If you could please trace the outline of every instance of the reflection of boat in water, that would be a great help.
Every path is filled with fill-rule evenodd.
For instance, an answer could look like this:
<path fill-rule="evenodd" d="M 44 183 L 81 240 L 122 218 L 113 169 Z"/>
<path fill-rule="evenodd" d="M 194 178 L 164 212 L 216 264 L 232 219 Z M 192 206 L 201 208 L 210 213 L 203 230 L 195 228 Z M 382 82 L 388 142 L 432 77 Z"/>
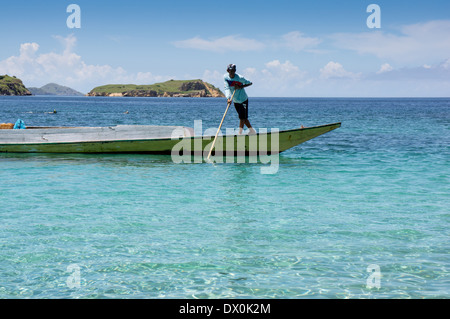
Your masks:
<path fill-rule="evenodd" d="M 127 153 L 172 154 L 179 151 L 185 155 L 187 150 L 199 155 L 204 151 L 209 151 L 214 136 L 193 136 L 193 129 L 181 126 L 118 125 L 109 127 L 28 127 L 24 129 L 16 130 L 12 129 L 0 130 L 0 152 L 21 153 Z M 215 152 L 223 151 L 223 155 L 251 155 L 277 153 L 282 152 L 299 144 L 340 127 L 341 123 L 334 123 L 325 125 L 280 131 L 263 132 L 253 135 L 219 135 L 215 145 Z"/>

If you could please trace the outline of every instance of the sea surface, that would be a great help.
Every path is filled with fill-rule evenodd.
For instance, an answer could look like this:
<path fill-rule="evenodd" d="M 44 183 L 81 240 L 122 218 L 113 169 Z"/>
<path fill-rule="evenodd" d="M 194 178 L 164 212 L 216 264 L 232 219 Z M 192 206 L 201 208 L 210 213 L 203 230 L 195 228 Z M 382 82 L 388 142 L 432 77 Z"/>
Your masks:
<path fill-rule="evenodd" d="M 279 155 L 279 169 L 273 174 L 261 174 L 262 163 L 175 163 L 166 155 L 140 155 L 0 154 L 0 298 L 402 298 L 450 298 L 450 99 L 272 98 L 249 98 L 250 121 L 255 128 L 285 129 L 341 122 L 342 127 L 291 149 Z M 203 129 L 218 127 L 226 106 L 226 99 L 202 98 L 123 98 L 34 96 L 30 97 L 0 97 L 0 122 L 14 122 L 21 118 L 28 126 L 108 126 L 120 124 L 179 125 L 194 127 L 194 120 L 202 120 Z M 231 107 L 222 128 L 236 128 L 238 121 L 236 111 Z"/>

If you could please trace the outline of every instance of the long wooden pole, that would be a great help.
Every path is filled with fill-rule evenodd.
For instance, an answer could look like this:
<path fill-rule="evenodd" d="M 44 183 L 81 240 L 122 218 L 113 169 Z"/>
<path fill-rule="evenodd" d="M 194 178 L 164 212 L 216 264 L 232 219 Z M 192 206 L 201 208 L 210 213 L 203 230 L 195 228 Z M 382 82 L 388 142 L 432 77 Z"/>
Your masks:
<path fill-rule="evenodd" d="M 216 141 L 217 138 L 224 120 L 228 110 L 233 101 L 233 99 L 237 89 L 235 88 L 234 92 L 233 93 L 230 101 L 227 105 L 227 106 L 226 110 L 224 114 L 221 122 L 218 129 L 213 142 L 206 161 L 208 162 L 211 160 L 209 160 L 213 149 L 215 145 Z"/>

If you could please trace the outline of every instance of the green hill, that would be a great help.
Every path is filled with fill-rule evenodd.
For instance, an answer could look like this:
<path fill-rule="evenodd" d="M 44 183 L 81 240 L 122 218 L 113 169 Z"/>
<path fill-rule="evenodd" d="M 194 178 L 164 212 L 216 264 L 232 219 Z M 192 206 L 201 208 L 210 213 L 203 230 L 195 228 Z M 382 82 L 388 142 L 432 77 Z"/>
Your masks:
<path fill-rule="evenodd" d="M 59 85 L 55 83 L 50 83 L 40 87 L 42 88 L 30 87 L 29 90 L 34 95 L 50 95 L 69 96 L 83 96 L 84 94 L 65 86 Z"/>
<path fill-rule="evenodd" d="M 116 96 L 139 97 L 224 97 L 224 94 L 218 89 L 212 85 L 199 79 L 194 80 L 172 80 L 164 82 L 147 85 L 123 84 L 113 84 L 96 87 L 87 94 L 89 96 Z"/>
<path fill-rule="evenodd" d="M 14 76 L 13 77 L 6 75 L 0 75 L 0 95 L 31 95 L 31 93 L 24 85 L 22 81 Z"/>

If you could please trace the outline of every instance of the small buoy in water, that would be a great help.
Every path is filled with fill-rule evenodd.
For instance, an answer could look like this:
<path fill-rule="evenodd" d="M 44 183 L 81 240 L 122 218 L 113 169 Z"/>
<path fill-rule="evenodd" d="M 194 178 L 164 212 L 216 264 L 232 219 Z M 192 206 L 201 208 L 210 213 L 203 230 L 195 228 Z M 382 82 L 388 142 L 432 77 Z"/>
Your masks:
<path fill-rule="evenodd" d="M 124 114 L 129 114 L 129 111 L 125 111 L 127 112 L 124 112 Z"/>

